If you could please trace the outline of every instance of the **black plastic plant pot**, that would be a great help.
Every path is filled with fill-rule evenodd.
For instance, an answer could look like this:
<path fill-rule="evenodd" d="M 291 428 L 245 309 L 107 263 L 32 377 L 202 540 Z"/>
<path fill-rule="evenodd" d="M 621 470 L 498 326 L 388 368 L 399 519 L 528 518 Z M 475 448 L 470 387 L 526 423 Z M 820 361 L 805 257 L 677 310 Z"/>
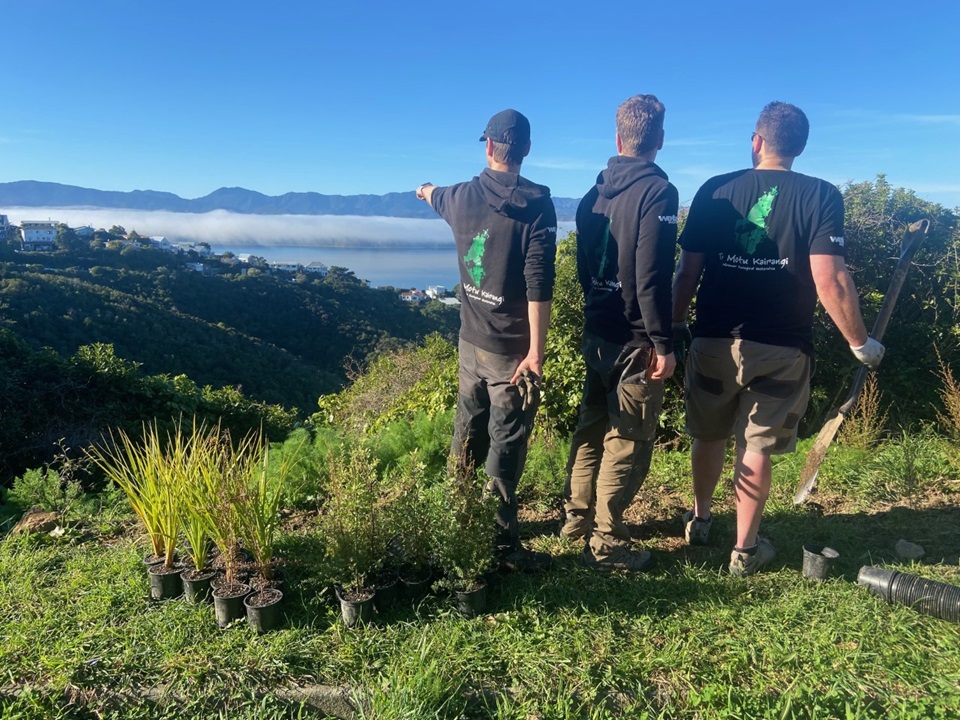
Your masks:
<path fill-rule="evenodd" d="M 487 585 L 484 579 L 479 579 L 468 588 L 461 590 L 456 590 L 457 606 L 459 611 L 464 618 L 473 618 L 485 612 L 487 603 Z"/>
<path fill-rule="evenodd" d="M 207 603 L 212 602 L 212 590 L 211 583 L 218 574 L 216 570 L 211 569 L 202 571 L 192 570 L 185 570 L 181 572 L 181 577 L 183 584 L 183 594 L 187 601 L 195 603 Z"/>
<path fill-rule="evenodd" d="M 399 595 L 400 587 L 399 574 L 395 571 L 386 571 L 375 579 L 374 586 L 374 603 L 378 612 L 384 612 L 394 606 Z"/>
<path fill-rule="evenodd" d="M 243 602 L 246 610 L 246 615 L 249 625 L 258 633 L 265 633 L 277 629 L 282 623 L 281 601 L 284 595 L 280 590 L 269 588 L 247 595 Z"/>
<path fill-rule="evenodd" d="M 164 556 L 156 555 L 152 553 L 148 553 L 143 557 L 142 561 L 145 569 L 149 571 L 149 568 L 158 565 L 162 564 L 164 561 Z"/>
<path fill-rule="evenodd" d="M 225 628 L 235 621 L 243 618 L 246 614 L 244 599 L 252 589 L 244 583 L 224 583 L 213 587 L 213 600 L 217 625 L 221 628 Z"/>
<path fill-rule="evenodd" d="M 402 571 L 400 575 L 400 580 L 403 593 L 412 603 L 416 604 L 423 600 L 430 592 L 432 581 L 432 574 L 429 569 L 425 569 L 418 574 L 411 571 Z"/>
<path fill-rule="evenodd" d="M 369 588 L 347 593 L 338 585 L 335 590 L 341 606 L 341 615 L 344 625 L 348 628 L 352 628 L 361 623 L 369 623 L 373 618 L 375 592 Z"/>
<path fill-rule="evenodd" d="M 180 597 L 183 593 L 183 585 L 180 575 L 182 569 L 180 565 L 169 567 L 162 564 L 152 565 L 148 567 L 151 600 L 165 600 Z"/>
<path fill-rule="evenodd" d="M 830 569 L 835 560 L 839 557 L 839 553 L 832 548 L 819 545 L 808 544 L 803 546 L 803 556 L 802 573 L 805 578 L 817 581 L 823 581 L 828 577 Z"/>
<path fill-rule="evenodd" d="M 960 587 L 896 571 L 870 566 L 863 566 L 859 572 L 857 582 L 866 587 L 868 591 L 890 603 L 905 605 L 920 613 L 955 622 L 960 622 Z"/>

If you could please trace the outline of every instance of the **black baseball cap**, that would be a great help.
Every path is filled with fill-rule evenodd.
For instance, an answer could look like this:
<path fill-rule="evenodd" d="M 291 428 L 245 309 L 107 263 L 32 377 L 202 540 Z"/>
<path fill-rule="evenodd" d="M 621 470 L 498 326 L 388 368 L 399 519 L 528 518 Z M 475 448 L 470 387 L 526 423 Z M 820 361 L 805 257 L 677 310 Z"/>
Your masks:
<path fill-rule="evenodd" d="M 527 145 L 530 141 L 530 124 L 528 119 L 518 111 L 511 109 L 506 109 L 492 116 L 488 122 L 480 141 L 485 141 L 489 139 L 495 142 L 513 145 Z"/>

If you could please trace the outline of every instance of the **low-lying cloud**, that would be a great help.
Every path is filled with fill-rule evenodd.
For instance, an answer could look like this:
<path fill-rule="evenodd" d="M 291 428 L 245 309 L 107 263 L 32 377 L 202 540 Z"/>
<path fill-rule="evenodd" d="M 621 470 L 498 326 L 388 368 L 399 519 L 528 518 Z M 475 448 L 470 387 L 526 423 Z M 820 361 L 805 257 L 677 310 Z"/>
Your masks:
<path fill-rule="evenodd" d="M 371 216 L 293 215 L 265 215 L 243 214 L 220 210 L 200 214 L 101 208 L 31 207 L 0 209 L 15 224 L 30 220 L 50 220 L 65 223 L 71 227 L 90 226 L 94 228 L 108 228 L 117 225 L 144 236 L 164 236 L 173 241 L 207 242 L 212 245 L 251 246 L 286 245 L 350 247 L 403 245 L 440 246 L 453 245 L 453 236 L 447 224 L 440 219 L 419 219 Z"/>
<path fill-rule="evenodd" d="M 50 220 L 65 223 L 71 227 L 91 226 L 95 229 L 117 225 L 144 236 L 163 236 L 172 241 L 206 242 L 213 246 L 281 246 L 373 248 L 378 247 L 444 247 L 453 245 L 453 235 L 448 225 L 441 219 L 423 219 L 369 216 L 299 215 L 264 215 L 235 213 L 219 210 L 201 214 L 102 208 L 53 207 L 14 207 L 0 210 L 16 225 L 26 221 Z M 573 229 L 573 222 L 560 222 L 560 236 Z"/>

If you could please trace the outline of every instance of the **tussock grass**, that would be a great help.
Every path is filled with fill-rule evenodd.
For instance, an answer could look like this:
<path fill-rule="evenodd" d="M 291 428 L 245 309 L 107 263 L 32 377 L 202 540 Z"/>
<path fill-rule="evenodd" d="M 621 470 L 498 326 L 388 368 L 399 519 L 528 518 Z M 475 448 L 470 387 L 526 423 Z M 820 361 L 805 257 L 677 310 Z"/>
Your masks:
<path fill-rule="evenodd" d="M 218 631 L 210 608 L 179 601 L 149 602 L 140 543 L 126 538 L 105 543 L 80 529 L 62 538 L 0 539 L 0 718 L 323 717 L 317 710 L 279 700 L 272 691 L 290 683 L 321 683 L 352 688 L 364 702 L 358 718 L 541 718 L 944 718 L 960 716 L 960 628 L 874 598 L 853 582 L 862 564 L 881 564 L 960 585 L 956 468 L 939 479 L 922 478 L 910 497 L 878 502 L 866 483 L 845 483 L 847 466 L 865 462 L 851 450 L 833 448 L 825 463 L 817 506 L 794 507 L 790 498 L 804 461 L 802 452 L 778 460 L 763 530 L 779 550 L 770 572 L 743 580 L 723 573 L 734 535 L 732 493 L 727 482 L 718 487 L 712 545 L 694 548 L 682 545 L 680 514 L 691 500 L 687 454 L 658 452 L 653 471 L 628 515 L 634 535 L 661 560 L 655 573 L 637 577 L 596 573 L 579 565 L 579 546 L 555 537 L 555 509 L 526 506 L 523 528 L 532 547 L 552 553 L 556 567 L 542 576 L 506 575 L 491 596 L 488 614 L 471 620 L 460 618 L 449 596 L 432 596 L 416 609 L 400 604 L 363 629 L 344 630 L 324 571 L 322 542 L 310 529 L 281 536 L 277 549 L 285 558 L 290 586 L 287 623 L 279 632 L 257 637 L 244 624 Z M 802 545 L 808 541 L 831 545 L 841 552 L 832 579 L 819 585 L 800 576 Z M 892 548 L 902 536 L 926 547 L 925 564 L 903 565 Z"/>

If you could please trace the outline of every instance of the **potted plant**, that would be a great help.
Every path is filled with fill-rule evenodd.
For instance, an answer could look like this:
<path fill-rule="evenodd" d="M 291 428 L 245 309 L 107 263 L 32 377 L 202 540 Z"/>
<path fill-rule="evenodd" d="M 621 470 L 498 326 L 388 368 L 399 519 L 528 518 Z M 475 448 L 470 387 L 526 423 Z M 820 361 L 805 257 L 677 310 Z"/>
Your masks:
<path fill-rule="evenodd" d="M 432 575 L 431 562 L 433 558 L 433 549 L 431 499 L 424 482 L 425 467 L 415 450 L 409 456 L 397 480 L 397 492 L 391 515 L 399 558 L 399 577 L 404 593 L 414 602 L 421 600 L 429 591 Z"/>
<path fill-rule="evenodd" d="M 235 458 L 238 475 L 242 477 L 243 488 L 238 498 L 237 516 L 242 535 L 251 552 L 260 576 L 256 583 L 256 591 L 247 596 L 244 601 L 248 620 L 260 633 L 275 628 L 280 620 L 280 601 L 283 596 L 277 585 L 274 549 L 281 521 L 280 512 L 285 497 L 287 480 L 298 452 L 284 453 L 280 462 L 271 468 L 269 447 L 261 434 L 250 434 L 241 442 Z"/>
<path fill-rule="evenodd" d="M 202 481 L 201 463 L 207 460 L 203 453 L 209 448 L 207 432 L 195 424 L 185 446 L 181 436 L 178 440 L 181 444 L 180 461 L 180 493 L 182 500 L 182 522 L 188 564 L 181 573 L 185 597 L 192 602 L 212 602 L 212 589 L 211 584 L 218 572 L 209 565 L 213 543 L 209 529 L 210 523 L 204 511 L 206 503 L 204 497 L 205 485 Z"/>
<path fill-rule="evenodd" d="M 198 522 L 205 527 L 207 534 L 219 551 L 219 557 L 223 564 L 224 576 L 211 584 L 217 623 L 222 628 L 245 616 L 243 600 L 251 589 L 238 575 L 240 552 L 239 545 L 242 527 L 240 512 L 246 481 L 237 450 L 233 445 L 228 432 L 221 432 L 218 425 L 195 439 L 192 449 L 191 471 L 193 475 L 189 505 Z"/>
<path fill-rule="evenodd" d="M 326 505 L 320 519 L 320 527 L 325 539 L 327 557 L 341 608 L 343 623 L 350 628 L 359 621 L 368 621 L 372 618 L 374 592 L 370 585 L 371 576 L 383 565 L 387 542 L 382 520 L 383 505 L 380 496 L 380 487 L 372 453 L 364 447 L 344 448 L 342 457 L 331 457 L 329 463 L 330 478 Z"/>
<path fill-rule="evenodd" d="M 445 582 L 456 594 L 459 612 L 466 617 L 473 617 L 485 611 L 487 584 L 483 576 L 493 564 L 493 521 L 495 502 L 491 495 L 483 492 L 483 487 L 474 473 L 457 473 L 440 488 L 440 496 L 434 507 L 434 543 L 437 557 L 447 576 Z"/>
<path fill-rule="evenodd" d="M 143 441 L 140 445 L 122 430 L 110 438 L 107 448 L 95 446 L 88 451 L 89 456 L 108 478 L 120 487 L 143 524 L 152 545 L 153 557 L 144 558 L 150 575 L 150 594 L 153 599 L 165 599 L 182 595 L 181 568 L 176 559 L 176 549 L 181 523 L 181 512 L 175 463 L 163 448 L 157 424 L 143 425 Z M 152 558 L 161 558 L 156 563 Z"/>

